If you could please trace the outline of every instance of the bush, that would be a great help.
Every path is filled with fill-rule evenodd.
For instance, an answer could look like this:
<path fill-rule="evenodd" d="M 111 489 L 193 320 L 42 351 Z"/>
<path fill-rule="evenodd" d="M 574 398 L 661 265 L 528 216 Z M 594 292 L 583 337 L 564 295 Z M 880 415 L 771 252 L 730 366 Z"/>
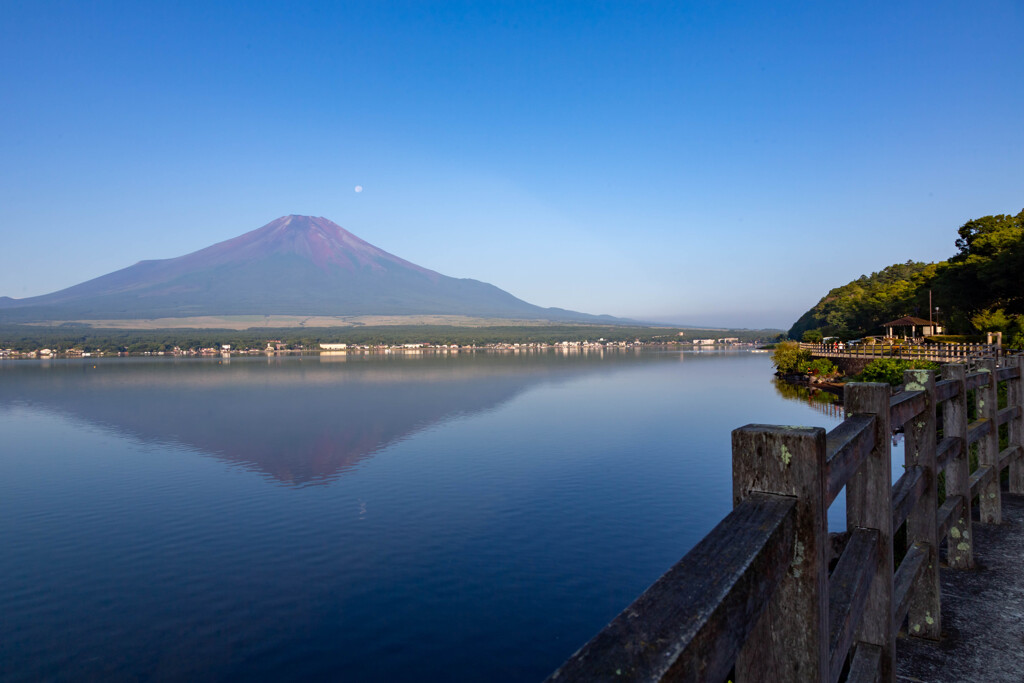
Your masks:
<path fill-rule="evenodd" d="M 811 359 L 811 355 L 808 351 L 800 349 L 798 343 L 794 342 L 782 342 L 776 345 L 772 355 L 772 362 L 779 372 L 786 374 L 791 374 L 800 371 L 800 367 L 801 363 L 810 363 Z"/>
<path fill-rule="evenodd" d="M 858 381 L 869 382 L 885 382 L 895 386 L 903 383 L 903 374 L 905 370 L 914 369 L 922 369 L 935 370 L 939 369 L 939 364 L 930 361 L 918 360 L 909 360 L 890 358 L 880 358 L 869 363 L 857 378 Z"/>
<path fill-rule="evenodd" d="M 809 330 L 806 330 L 802 335 L 802 341 L 808 343 L 821 343 L 823 340 L 823 335 L 821 331 L 816 329 Z"/>
<path fill-rule="evenodd" d="M 807 374 L 819 376 L 832 376 L 838 374 L 838 369 L 830 360 L 823 358 L 819 358 L 810 361 L 806 361 L 798 365 L 798 371 Z"/>

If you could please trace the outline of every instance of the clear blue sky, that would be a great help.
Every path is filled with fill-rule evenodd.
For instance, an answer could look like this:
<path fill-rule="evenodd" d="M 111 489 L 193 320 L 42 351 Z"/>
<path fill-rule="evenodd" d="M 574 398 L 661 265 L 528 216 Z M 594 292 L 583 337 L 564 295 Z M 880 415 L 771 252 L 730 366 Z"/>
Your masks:
<path fill-rule="evenodd" d="M 959 226 L 970 218 L 1024 209 L 1024 2 L 1000 2 L 334 2 L 330 3 L 26 2 L 6 1 L 0 24 L 0 294 L 19 298 L 53 291 L 145 259 L 178 256 L 256 228 L 286 213 L 323 215 L 385 250 L 448 275 L 486 280 L 538 305 L 694 324 L 787 327 L 828 289 L 895 262 L 948 258 Z"/>

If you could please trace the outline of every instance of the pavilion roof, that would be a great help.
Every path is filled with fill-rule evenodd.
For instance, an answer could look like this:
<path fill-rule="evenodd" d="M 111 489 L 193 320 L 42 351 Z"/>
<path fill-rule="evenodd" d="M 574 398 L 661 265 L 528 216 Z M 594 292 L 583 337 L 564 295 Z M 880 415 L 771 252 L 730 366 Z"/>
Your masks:
<path fill-rule="evenodd" d="M 883 324 L 883 327 L 899 327 L 922 326 L 929 326 L 934 324 L 933 322 L 919 318 L 910 316 L 905 316 Z"/>

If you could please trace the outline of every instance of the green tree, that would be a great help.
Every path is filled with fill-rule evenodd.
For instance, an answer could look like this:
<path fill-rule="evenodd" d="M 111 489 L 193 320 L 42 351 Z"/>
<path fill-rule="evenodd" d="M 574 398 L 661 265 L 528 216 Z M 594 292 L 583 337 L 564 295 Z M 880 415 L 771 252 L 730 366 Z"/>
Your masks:
<path fill-rule="evenodd" d="M 961 318 L 970 318 L 986 309 L 1002 309 L 1008 314 L 1015 315 L 1024 314 L 1024 281 L 1021 276 L 1024 271 L 1024 209 L 1016 215 L 994 215 L 968 221 L 959 229 L 956 243 L 959 253 L 954 256 L 942 273 L 938 285 L 944 298 L 950 302 L 950 306 L 961 314 Z"/>
<path fill-rule="evenodd" d="M 909 261 L 903 264 L 895 264 L 869 276 L 865 275 L 845 285 L 832 289 L 796 322 L 788 333 L 791 338 L 800 338 L 805 331 L 817 329 L 825 335 L 847 340 L 878 331 L 885 321 L 911 314 L 927 314 L 928 301 L 927 288 L 938 272 L 939 265 Z"/>
<path fill-rule="evenodd" d="M 823 335 L 821 331 L 817 329 L 811 329 L 803 332 L 802 337 L 802 341 L 808 343 L 819 343 L 823 341 Z"/>
<path fill-rule="evenodd" d="M 987 329 L 1000 329 L 1006 335 L 1017 335 L 1016 317 L 1024 314 L 1024 209 L 1016 215 L 993 215 L 971 220 L 961 226 L 955 242 L 958 252 L 947 261 L 931 264 L 910 261 L 894 265 L 831 290 L 789 329 L 790 338 L 799 338 L 806 330 L 819 329 L 827 336 L 837 336 L 843 339 L 881 332 L 883 322 L 907 315 L 930 319 L 929 304 L 941 306 L 941 322 L 948 331 L 964 334 Z M 1000 315 L 1005 317 L 1002 328 L 994 321 Z"/>
<path fill-rule="evenodd" d="M 798 342 L 782 342 L 776 345 L 773 351 L 772 360 L 773 364 L 780 373 L 785 374 L 790 374 L 798 372 L 802 363 L 808 363 L 812 360 L 809 352 L 800 348 Z"/>

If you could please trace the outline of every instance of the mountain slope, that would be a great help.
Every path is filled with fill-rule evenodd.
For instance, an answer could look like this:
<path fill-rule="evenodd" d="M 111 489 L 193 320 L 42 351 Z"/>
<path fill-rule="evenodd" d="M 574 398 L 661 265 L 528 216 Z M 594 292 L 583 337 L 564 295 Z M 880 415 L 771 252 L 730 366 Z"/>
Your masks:
<path fill-rule="evenodd" d="M 884 322 L 907 315 L 928 317 L 927 288 L 941 265 L 909 261 L 903 264 L 894 264 L 870 275 L 863 275 L 845 285 L 832 289 L 812 308 L 803 314 L 789 330 L 788 337 L 799 340 L 806 330 L 819 329 L 827 336 L 857 337 L 877 331 Z"/>
<path fill-rule="evenodd" d="M 534 306 L 490 284 L 470 279 L 457 279 L 420 267 L 374 246 L 324 218 L 291 215 L 276 220 L 256 230 L 181 257 L 147 261 L 50 294 L 18 300 L 0 299 L 0 321 L 146 318 L 233 315 L 313 315 L 336 316 L 379 315 L 453 315 L 591 322 L 608 322 L 610 318 Z"/>

